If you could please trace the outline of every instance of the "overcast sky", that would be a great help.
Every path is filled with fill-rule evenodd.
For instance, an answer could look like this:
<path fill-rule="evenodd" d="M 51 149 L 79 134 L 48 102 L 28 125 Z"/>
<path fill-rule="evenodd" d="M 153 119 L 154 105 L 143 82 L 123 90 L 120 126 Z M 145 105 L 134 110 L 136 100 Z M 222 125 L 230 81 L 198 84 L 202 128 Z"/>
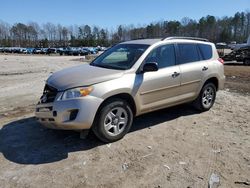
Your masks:
<path fill-rule="evenodd" d="M 7 22 L 11 24 L 18 22 L 27 23 L 31 21 L 34 21 L 42 24 L 47 22 L 58 23 L 65 25 L 69 25 L 76 24 L 80 25 L 84 24 L 95 25 L 108 28 L 114 28 L 121 24 L 132 24 L 136 25 L 141 24 L 147 24 L 151 22 L 163 20 L 180 20 L 184 17 L 189 17 L 193 19 L 198 19 L 209 14 L 219 17 L 226 16 L 232 16 L 238 11 L 250 11 L 250 0 L 121 0 L 59 0 L 0 0 L 0 20 Z"/>

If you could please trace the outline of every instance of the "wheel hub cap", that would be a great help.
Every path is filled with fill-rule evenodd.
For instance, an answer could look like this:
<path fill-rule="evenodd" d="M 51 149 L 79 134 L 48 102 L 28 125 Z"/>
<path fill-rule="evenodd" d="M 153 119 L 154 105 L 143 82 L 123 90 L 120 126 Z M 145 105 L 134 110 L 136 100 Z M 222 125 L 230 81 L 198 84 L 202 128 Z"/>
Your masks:
<path fill-rule="evenodd" d="M 206 88 L 206 89 L 203 94 L 202 101 L 202 102 L 205 107 L 210 107 L 208 106 L 212 105 L 214 98 L 214 92 L 213 88 L 210 87 Z"/>
<path fill-rule="evenodd" d="M 127 112 L 124 108 L 120 107 L 116 107 L 116 108 L 111 109 L 107 114 L 104 121 L 104 128 L 107 134 L 111 136 L 115 136 L 118 135 L 123 132 L 126 126 L 127 126 L 128 120 L 128 116 Z"/>
<path fill-rule="evenodd" d="M 113 124 L 116 125 L 119 123 L 119 118 L 115 117 L 117 118 L 113 119 Z"/>

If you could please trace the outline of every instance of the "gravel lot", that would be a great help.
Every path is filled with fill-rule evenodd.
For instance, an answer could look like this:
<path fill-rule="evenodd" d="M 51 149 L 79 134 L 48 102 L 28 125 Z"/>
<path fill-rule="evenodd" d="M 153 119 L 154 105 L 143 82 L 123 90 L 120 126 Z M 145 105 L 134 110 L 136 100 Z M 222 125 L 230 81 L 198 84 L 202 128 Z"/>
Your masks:
<path fill-rule="evenodd" d="M 118 187 L 154 187 L 207 188 L 212 174 L 219 177 L 219 187 L 232 188 L 249 187 L 250 179 L 250 68 L 232 63 L 228 63 L 225 67 L 227 78 L 226 89 L 218 93 L 215 105 L 209 112 L 199 113 L 187 104 L 147 114 L 135 119 L 132 129 L 123 140 L 110 144 L 104 144 L 98 141 L 92 133 L 87 139 L 81 140 L 78 133 L 70 131 L 60 131 L 46 129 L 37 123 L 34 118 L 34 106 L 42 93 L 44 82 L 51 72 L 82 63 L 79 59 L 72 57 L 26 56 L 0 55 L 0 171 L 0 187 L 6 188 L 11 187 L 101 187 L 105 188 Z"/>

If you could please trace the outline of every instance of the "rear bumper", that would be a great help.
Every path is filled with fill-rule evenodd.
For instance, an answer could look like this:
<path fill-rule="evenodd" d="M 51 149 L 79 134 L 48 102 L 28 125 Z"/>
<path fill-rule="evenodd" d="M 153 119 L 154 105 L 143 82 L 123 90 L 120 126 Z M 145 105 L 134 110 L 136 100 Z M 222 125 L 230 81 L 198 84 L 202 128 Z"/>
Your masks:
<path fill-rule="evenodd" d="M 101 103 L 102 103 L 103 99 L 98 98 L 91 96 L 85 96 L 87 97 L 80 98 L 61 101 L 56 101 L 52 103 L 40 104 L 36 105 L 36 111 L 35 115 L 38 121 L 43 125 L 49 128 L 56 129 L 73 130 L 77 130 L 90 129 L 92 125 L 97 111 Z"/>

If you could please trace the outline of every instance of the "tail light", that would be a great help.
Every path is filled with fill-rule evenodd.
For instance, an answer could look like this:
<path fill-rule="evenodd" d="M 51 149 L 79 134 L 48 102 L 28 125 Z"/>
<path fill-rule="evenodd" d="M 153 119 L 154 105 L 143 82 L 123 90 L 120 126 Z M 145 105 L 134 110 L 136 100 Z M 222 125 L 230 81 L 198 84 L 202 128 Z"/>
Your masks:
<path fill-rule="evenodd" d="M 224 64 L 224 60 L 222 58 L 218 58 L 218 61 L 223 64 Z"/>

